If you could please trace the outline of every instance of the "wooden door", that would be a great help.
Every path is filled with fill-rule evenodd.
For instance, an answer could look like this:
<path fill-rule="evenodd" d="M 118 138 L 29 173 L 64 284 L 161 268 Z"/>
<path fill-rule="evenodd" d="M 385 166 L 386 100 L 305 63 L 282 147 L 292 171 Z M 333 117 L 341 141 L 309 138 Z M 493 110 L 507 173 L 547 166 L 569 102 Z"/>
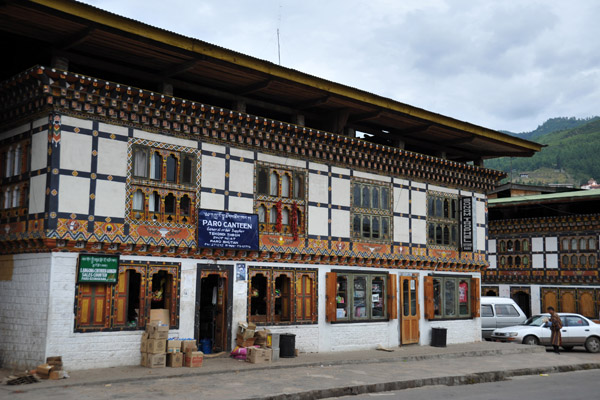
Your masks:
<path fill-rule="evenodd" d="M 419 321 L 420 317 L 419 313 L 418 290 L 418 279 L 415 277 L 408 277 L 402 276 L 400 279 L 400 298 L 401 320 L 401 344 L 407 344 L 418 343 L 420 334 L 419 327 Z"/>
<path fill-rule="evenodd" d="M 597 316 L 595 308 L 594 295 L 594 290 L 588 290 L 578 289 L 579 307 L 579 313 L 588 318 L 592 319 L 596 319 Z"/>
<path fill-rule="evenodd" d="M 215 352 L 225 351 L 229 348 L 228 341 L 228 334 L 231 316 L 230 313 L 230 297 L 229 290 L 231 286 L 230 270 L 219 270 L 205 269 L 199 272 L 200 283 L 197 287 L 197 324 L 195 338 L 200 339 L 208 338 L 212 339 L 212 350 Z M 209 324 L 208 335 L 201 321 L 202 321 Z"/>
<path fill-rule="evenodd" d="M 549 307 L 553 307 L 557 312 L 558 310 L 558 301 L 557 294 L 555 289 L 542 289 L 542 312 L 547 312 L 547 308 Z"/>
<path fill-rule="evenodd" d="M 569 290 L 560 290 L 560 312 L 571 313 L 576 313 L 576 306 L 575 291 L 571 289 Z"/>

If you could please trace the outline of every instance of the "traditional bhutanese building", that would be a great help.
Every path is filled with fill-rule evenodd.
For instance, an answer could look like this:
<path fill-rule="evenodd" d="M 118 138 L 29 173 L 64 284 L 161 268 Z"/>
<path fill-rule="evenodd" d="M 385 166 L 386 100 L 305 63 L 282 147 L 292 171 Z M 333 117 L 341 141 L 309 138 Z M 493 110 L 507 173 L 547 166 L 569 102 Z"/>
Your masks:
<path fill-rule="evenodd" d="M 0 305 L 0 363 L 4 366 L 39 364 L 46 356 L 61 355 L 67 369 L 138 364 L 140 337 L 151 316 L 170 324 L 170 336 L 212 341 L 212 351 L 231 350 L 238 321 L 252 321 L 275 332 L 295 333 L 295 347 L 302 352 L 336 351 L 430 343 L 431 326 L 446 328 L 448 344 L 480 340 L 479 297 L 481 272 L 487 265 L 487 194 L 503 174 L 482 167 L 483 159 L 504 156 L 530 156 L 541 149 L 539 145 L 189 38 L 72 1 L 4 2 L 0 8 L 0 28 L 5 61 L 0 66 Z"/>
<path fill-rule="evenodd" d="M 549 305 L 562 312 L 575 312 L 597 320 L 600 309 L 600 283 L 598 271 L 600 228 L 600 189 L 492 199 L 488 200 L 489 214 L 489 266 L 483 277 L 482 294 L 513 298 L 528 315 L 544 312 Z"/>

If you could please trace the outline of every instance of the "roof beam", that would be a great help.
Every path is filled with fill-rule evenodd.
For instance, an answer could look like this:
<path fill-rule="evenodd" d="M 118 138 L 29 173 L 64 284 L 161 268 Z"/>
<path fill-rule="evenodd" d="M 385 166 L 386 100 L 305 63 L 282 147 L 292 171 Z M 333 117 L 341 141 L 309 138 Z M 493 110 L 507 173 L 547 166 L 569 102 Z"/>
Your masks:
<path fill-rule="evenodd" d="M 330 95 L 326 95 L 326 96 L 307 101 L 299 103 L 294 106 L 294 108 L 301 109 L 303 109 L 313 107 L 327 103 L 331 97 Z"/>
<path fill-rule="evenodd" d="M 56 43 L 55 45 L 56 49 L 67 50 L 87 40 L 92 33 L 97 29 L 93 26 L 89 26 L 84 29 Z"/>
<path fill-rule="evenodd" d="M 267 80 L 255 83 L 241 88 L 236 91 L 240 95 L 245 95 L 250 94 L 267 88 L 274 82 L 270 79 L 267 79 Z"/>
<path fill-rule="evenodd" d="M 162 71 L 160 74 L 165 77 L 170 77 L 178 75 L 188 71 L 194 68 L 201 60 L 197 59 L 195 59 L 179 64 L 167 69 Z"/>
<path fill-rule="evenodd" d="M 349 124 L 350 123 L 354 123 L 359 121 L 363 121 L 373 119 L 379 118 L 383 113 L 383 110 L 378 110 L 378 111 L 359 114 L 353 116 L 348 119 Z"/>

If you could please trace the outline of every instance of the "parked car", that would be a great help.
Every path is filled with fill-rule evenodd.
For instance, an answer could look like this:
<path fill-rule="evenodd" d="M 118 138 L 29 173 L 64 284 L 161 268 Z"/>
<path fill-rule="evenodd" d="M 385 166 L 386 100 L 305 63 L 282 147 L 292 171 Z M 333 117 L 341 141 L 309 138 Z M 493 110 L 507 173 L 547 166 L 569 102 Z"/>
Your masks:
<path fill-rule="evenodd" d="M 500 328 L 522 324 L 527 318 L 525 314 L 512 298 L 507 298 L 491 296 L 482 296 L 480 301 L 481 307 L 481 313 L 480 313 L 482 329 L 482 338 L 488 340 L 489 340 L 494 330 Z"/>
<path fill-rule="evenodd" d="M 569 313 L 558 313 L 563 325 L 561 330 L 562 342 L 562 347 L 567 350 L 571 349 L 575 346 L 584 346 L 587 351 L 594 353 L 600 352 L 600 324 L 595 323 L 582 315 Z M 550 346 L 551 331 L 547 322 L 550 318 L 550 314 L 537 314 L 526 320 L 524 324 L 515 326 L 497 329 L 492 332 L 491 339 L 496 341 L 522 343 L 525 344 Z"/>

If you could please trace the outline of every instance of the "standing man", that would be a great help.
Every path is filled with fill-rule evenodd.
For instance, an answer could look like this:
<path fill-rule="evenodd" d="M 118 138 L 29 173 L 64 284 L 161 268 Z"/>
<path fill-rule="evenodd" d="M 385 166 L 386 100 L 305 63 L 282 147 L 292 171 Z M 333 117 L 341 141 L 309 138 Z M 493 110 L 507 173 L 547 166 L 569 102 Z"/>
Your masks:
<path fill-rule="evenodd" d="M 560 354 L 558 350 L 559 346 L 562 344 L 561 331 L 562 327 L 562 323 L 560 317 L 556 313 L 553 307 L 549 306 L 547 310 L 550 314 L 551 343 L 553 347 L 556 354 Z"/>

